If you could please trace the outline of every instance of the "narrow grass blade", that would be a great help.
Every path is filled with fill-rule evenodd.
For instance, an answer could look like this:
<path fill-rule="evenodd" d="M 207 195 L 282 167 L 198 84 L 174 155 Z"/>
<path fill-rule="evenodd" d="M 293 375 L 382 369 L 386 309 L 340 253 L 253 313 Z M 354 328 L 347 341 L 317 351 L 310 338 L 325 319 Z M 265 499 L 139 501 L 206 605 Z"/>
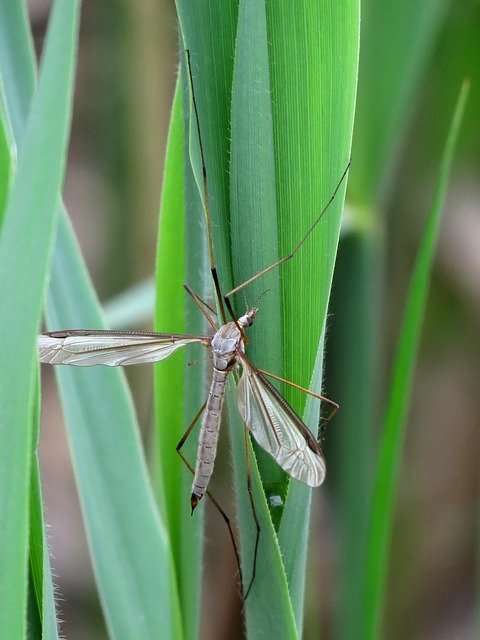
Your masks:
<path fill-rule="evenodd" d="M 198 637 L 200 620 L 201 570 L 202 546 L 199 542 L 203 520 L 200 512 L 192 519 L 190 510 L 191 476 L 176 451 L 176 447 L 203 400 L 198 401 L 204 387 L 203 380 L 187 380 L 188 374 L 187 358 L 192 358 L 192 353 L 180 353 L 155 367 L 156 458 L 158 469 L 157 491 L 169 530 L 178 585 L 184 633 L 187 638 Z M 159 225 L 156 272 L 156 297 L 155 328 L 159 331 L 171 330 L 180 333 L 201 331 L 202 327 L 195 328 L 187 326 L 186 311 L 187 297 L 182 285 L 186 280 L 186 263 L 189 259 L 186 249 L 185 228 L 185 162 L 184 143 L 183 84 L 179 75 L 172 110 L 165 168 Z M 191 445 L 195 445 L 195 436 L 191 437 L 184 450 L 190 460 L 194 459 Z M 198 366 L 195 375 L 202 377 L 204 367 Z M 203 229 L 198 225 L 201 234 Z"/>
<path fill-rule="evenodd" d="M 24 633 L 26 603 L 28 528 L 28 492 L 30 480 L 33 404 L 34 395 L 32 387 L 33 373 L 36 368 L 36 342 L 46 275 L 52 249 L 59 191 L 63 180 L 70 116 L 75 50 L 78 20 L 78 3 L 55 2 L 53 9 L 43 57 L 39 87 L 33 101 L 24 136 L 19 148 L 18 167 L 9 195 L 0 238 L 0 286 L 3 302 L 0 308 L 0 324 L 2 335 L 7 336 L 0 365 L 0 388 L 3 392 L 0 407 L 0 485 L 3 489 L 0 495 L 0 513 L 2 517 L 2 542 L 0 556 L 0 592 L 2 631 L 9 638 L 22 637 Z"/>
<path fill-rule="evenodd" d="M 229 185 L 225 181 L 228 176 L 228 124 L 231 100 L 229 89 L 231 82 L 231 64 L 233 57 L 227 46 L 233 51 L 233 38 L 229 40 L 232 14 L 229 9 L 224 15 L 221 10 L 227 5 L 218 5 L 216 13 L 206 11 L 189 19 L 183 26 L 186 46 L 190 50 L 194 71 L 195 93 L 199 107 L 201 131 L 205 146 L 209 192 L 212 215 L 215 256 L 223 291 L 228 291 L 232 285 L 230 265 L 229 206 L 219 207 L 219 201 L 227 205 L 229 200 Z M 265 628 L 275 635 L 275 630 L 287 637 L 296 637 L 296 630 L 280 556 L 264 495 L 259 484 L 258 473 L 254 473 L 255 494 L 266 550 L 262 571 L 263 575 L 269 573 L 269 588 L 274 602 L 269 605 L 270 613 L 265 617 L 261 610 L 261 599 L 255 600 L 253 590 L 246 605 L 254 614 L 247 614 L 248 637 L 265 637 Z M 246 491 L 245 458 L 245 444 L 242 427 L 235 409 L 230 417 L 232 428 L 232 445 L 236 486 L 241 488 L 239 498 L 241 505 L 239 509 L 252 518 Z M 190 114 L 190 157 L 195 174 L 196 190 L 202 190 L 201 168 L 196 137 L 197 133 L 193 114 Z M 251 577 L 254 536 L 250 536 L 251 528 L 240 532 L 242 544 L 242 564 L 246 582 Z M 210 44 L 217 41 L 213 34 L 223 33 L 224 41 L 219 51 L 212 51 Z M 255 626 L 255 621 L 262 618 L 262 624 Z M 222 196 L 218 194 L 217 189 L 222 189 Z M 218 163 L 223 159 L 223 166 Z"/>
<path fill-rule="evenodd" d="M 186 251 L 185 273 L 188 284 L 204 299 L 212 300 L 212 278 L 208 267 L 207 238 L 203 205 L 203 184 L 198 142 L 198 133 L 191 102 L 192 98 L 186 67 L 186 50 L 190 52 L 195 96 L 198 106 L 201 134 L 205 152 L 210 207 L 212 216 L 215 256 L 222 288 L 228 289 L 231 282 L 228 223 L 229 197 L 228 183 L 229 113 L 236 12 L 235 4 L 218 1 L 206 3 L 192 3 L 187 0 L 176 0 L 181 33 L 180 57 L 184 81 L 183 100 L 185 107 L 185 200 L 186 210 L 185 235 Z M 184 403 L 184 428 L 185 430 L 206 398 L 205 365 L 200 353 L 201 363 L 185 370 Z M 200 582 L 201 570 L 196 564 L 189 578 L 183 568 L 185 578 L 181 589 L 190 597 L 184 607 L 192 606 L 194 615 L 198 615 L 198 606 L 201 596 Z M 201 563 L 203 542 L 200 536 L 203 525 L 203 513 L 207 500 L 202 500 L 193 517 L 201 522 L 192 523 L 192 518 L 185 526 L 197 532 L 196 548 L 188 551 L 186 560 L 194 553 L 195 563 Z M 211 331 L 195 304 L 187 299 L 186 310 L 186 328 L 188 332 L 203 333 Z M 198 430 L 189 439 L 184 448 L 187 459 L 194 462 Z M 183 482 L 187 484 L 185 494 L 191 487 L 191 475 L 183 470 Z M 182 545 L 188 541 L 193 531 L 182 533 Z M 182 519 L 187 517 L 185 511 L 181 511 Z M 184 509 L 189 503 L 188 497 Z"/>
<path fill-rule="evenodd" d="M 449 0 L 425 0 L 419 3 L 414 0 L 368 0 L 362 4 L 362 41 L 358 103 L 353 147 L 355 160 L 351 173 L 350 192 L 354 200 L 363 205 L 371 206 L 372 198 L 376 199 L 384 193 L 398 154 L 400 144 L 412 110 L 412 99 L 420 82 L 449 5 Z M 377 69 L 381 58 L 382 70 Z"/>
<path fill-rule="evenodd" d="M 0 229 L 2 225 L 3 217 L 11 182 L 14 167 L 16 163 L 16 151 L 13 139 L 13 133 L 10 125 L 5 94 L 1 76 L 0 77 Z"/>
<path fill-rule="evenodd" d="M 232 90 L 230 183 L 231 201 L 231 240 L 234 284 L 239 285 L 261 268 L 276 261 L 280 257 L 278 250 L 275 165 L 266 9 L 264 1 L 254 2 L 239 2 L 239 8 Z M 291 639 L 298 636 L 277 538 L 256 464 L 258 459 L 262 472 L 262 480 L 268 488 L 268 493 L 279 493 L 278 483 L 285 482 L 285 476 L 275 463 L 257 447 L 250 445 L 254 504 L 261 530 L 255 578 L 245 606 L 247 632 L 249 639 L 282 635 Z M 243 296 L 250 306 L 268 288 L 268 295 L 262 297 L 261 315 L 249 333 L 249 355 L 264 368 L 280 372 L 282 335 L 280 322 L 268 323 L 268 318 L 279 318 L 281 309 L 279 280 L 276 274 L 261 279 L 236 296 L 237 313 L 243 313 Z M 230 401 L 230 434 L 232 447 L 244 584 L 244 591 L 248 588 L 252 577 L 256 535 L 251 506 L 246 489 L 246 448 L 243 425 L 237 414 L 236 401 Z M 264 587 L 268 575 L 268 590 Z M 265 243 L 258 239 L 269 239 Z M 277 349 L 271 349 L 272 342 Z"/>
<path fill-rule="evenodd" d="M 44 525 L 41 483 L 37 452 L 40 423 L 40 389 L 37 376 L 37 382 L 35 389 L 33 424 L 33 438 L 32 457 L 33 455 L 30 489 L 30 512 L 29 575 L 28 637 L 37 637 L 43 640 L 58 640 L 58 631 L 52 577 L 49 561 L 49 554 Z M 33 621 L 38 631 L 36 635 L 30 632 Z"/>
<path fill-rule="evenodd" d="M 326 4 L 304 2 L 293 6 L 283 3 L 267 6 L 266 16 L 262 16 L 263 3 L 240 3 L 232 102 L 232 231 L 232 252 L 236 285 L 293 249 L 331 195 L 347 163 L 352 133 L 358 51 L 358 3 L 334 10 Z M 250 301 L 266 289 L 274 289 L 264 296 L 249 349 L 258 365 L 282 374 L 281 365 L 285 363 L 283 375 L 304 386 L 314 383 L 316 390 L 320 388 L 322 355 L 321 338 L 333 269 L 342 199 L 342 190 L 319 228 L 293 260 L 246 290 Z M 270 539 L 271 523 L 262 524 L 258 576 L 259 585 L 269 583 L 269 589 L 263 592 L 254 585 L 246 608 L 248 629 L 254 634 L 268 633 L 267 621 L 261 612 L 279 606 L 285 616 L 295 614 L 296 632 L 301 633 L 311 490 L 291 480 L 286 499 L 280 482 L 274 486 L 267 475 L 264 487 L 271 504 L 286 502 L 279 529 L 279 538 L 284 566 L 275 566 L 276 539 Z M 251 563 L 254 535 L 250 505 L 240 494 L 245 489 L 239 484 L 239 516 L 243 546 Z M 305 416 L 314 432 L 318 423 L 318 407 L 311 403 Z M 285 608 L 282 601 L 282 586 L 286 578 L 290 591 L 289 607 Z M 305 400 L 284 390 L 301 414 Z M 322 55 L 320 41 L 325 51 L 343 50 L 343 57 Z M 278 516 L 281 506 L 273 509 L 275 522 Z"/>
<path fill-rule="evenodd" d="M 42 632 L 41 637 L 45 640 L 58 640 L 58 630 L 54 598 L 54 593 L 52 577 L 49 561 L 48 546 L 44 528 L 43 508 L 40 473 L 37 455 L 34 453 L 31 476 L 30 505 L 30 541 L 29 545 L 30 563 L 30 575 L 31 587 L 30 592 L 33 596 L 35 608 L 39 615 Z M 40 410 L 40 401 L 37 395 L 35 405 L 35 414 L 34 423 L 39 429 Z"/>
<path fill-rule="evenodd" d="M 57 372 L 64 410 L 66 414 L 76 478 L 96 576 L 108 627 L 114 638 L 151 638 L 162 628 L 165 638 L 181 638 L 176 587 L 172 569 L 170 545 L 163 525 L 158 516 L 146 471 L 133 408 L 123 372 L 97 367 L 80 371 L 66 367 Z M 63 220 L 59 227 L 47 304 L 48 325 L 53 328 L 76 326 L 102 327 L 103 323 L 96 300 L 70 229 Z"/>
<path fill-rule="evenodd" d="M 149 277 L 125 289 L 125 290 L 109 299 L 103 305 L 103 311 L 107 325 L 114 329 L 129 329 L 134 326 L 143 326 L 150 323 L 153 315 L 155 304 L 155 285 L 153 277 Z"/>
<path fill-rule="evenodd" d="M 335 638 L 359 638 L 364 555 L 368 507 L 371 492 L 376 415 L 382 381 L 379 376 L 383 345 L 381 335 L 384 318 L 380 318 L 384 283 L 385 263 L 383 204 L 390 193 L 393 174 L 421 84 L 437 37 L 444 23 L 449 0 L 429 0 L 419 3 L 414 0 L 365 0 L 362 4 L 362 18 L 359 84 L 348 198 L 350 222 L 341 241 L 336 269 L 331 314 L 334 319 L 329 336 L 327 384 L 329 393 L 341 401 L 341 410 L 329 435 L 328 445 L 337 463 L 332 485 L 336 498 L 341 584 L 335 615 Z"/>
<path fill-rule="evenodd" d="M 66 374 L 64 384 L 70 394 L 66 400 L 70 408 L 71 443 L 76 459 L 80 493 L 85 510 L 87 528 L 94 553 L 94 560 L 108 622 L 116 637 L 153 637 L 161 627 L 166 637 L 181 637 L 175 587 L 170 568 L 168 542 L 157 516 L 145 469 L 129 397 L 122 377 L 114 374 L 107 383 L 100 373 L 79 387 Z M 72 232 L 62 218 L 56 254 L 56 275 L 50 295 L 50 312 L 55 321 L 72 325 L 83 318 L 100 327 L 100 321 L 91 289 L 84 273 Z M 20 103 L 19 113 L 28 112 L 28 107 L 20 101 L 28 99 L 34 68 L 32 58 L 24 53 L 28 50 L 27 29 L 20 21 L 24 14 L 20 11 L 18 46 L 13 50 L 21 52 L 12 65 L 16 71 L 8 75 L 26 86 L 10 88 L 9 95 Z M 17 120 L 12 120 L 22 136 L 22 122 L 17 112 Z M 64 294 L 72 296 L 64 307 Z"/>
<path fill-rule="evenodd" d="M 192 3 L 187 0 L 175 0 L 181 29 L 183 46 L 190 51 L 201 130 L 207 163 L 207 173 L 209 196 L 213 227 L 213 240 L 216 260 L 222 291 L 228 291 L 232 286 L 229 220 L 229 178 L 227 169 L 229 162 L 229 140 L 230 114 L 234 43 L 236 30 L 237 10 L 236 3 L 223 2 L 219 0 L 207 3 Z M 205 217 L 195 206 L 186 211 L 192 226 Z M 193 157 L 193 167 L 196 182 L 202 187 L 202 175 L 198 157 Z M 196 141 L 196 126 L 191 118 L 189 137 Z M 205 281 L 205 275 L 210 279 L 207 268 L 202 274 Z M 193 150 L 191 145 L 189 151 L 192 156 Z M 186 58 L 182 50 L 182 61 Z M 211 281 L 207 289 L 212 290 Z M 186 189 L 190 189 L 188 180 Z"/>
<path fill-rule="evenodd" d="M 9 119 L 17 145 L 23 135 L 36 85 L 36 61 L 32 37 L 30 31 L 26 3 L 21 0 L 12 0 L 8 2 L 0 2 L 0 47 L 1 75 Z"/>
<path fill-rule="evenodd" d="M 191 51 L 203 136 L 206 140 L 207 172 L 211 195 L 212 171 L 215 191 L 211 198 L 214 239 L 217 263 L 224 292 L 232 287 L 231 268 L 237 285 L 267 265 L 273 256 L 285 255 L 293 248 L 331 195 L 348 161 L 352 130 L 358 48 L 358 3 L 336 13 L 325 3 L 306 2 L 294 5 L 257 3 L 240 3 L 233 80 L 232 107 L 231 186 L 224 184 L 225 167 L 220 165 L 223 175 L 217 173 L 228 137 L 228 107 L 223 101 L 231 79 L 229 63 L 231 13 L 222 20 L 211 9 L 200 15 L 181 16 L 186 46 Z M 307 386 L 311 379 L 326 310 L 337 240 L 342 197 L 340 192 L 337 200 L 322 226 L 327 232 L 303 250 L 298 269 L 294 270 L 294 260 L 282 274 L 288 273 L 287 300 L 268 294 L 262 299 L 278 329 L 274 331 L 262 330 L 267 339 L 256 340 L 259 366 L 279 367 L 287 356 L 297 363 L 288 367 L 289 378 Z M 255 488 L 262 528 L 264 557 L 259 557 L 259 584 L 268 579 L 270 600 L 267 606 L 278 615 L 267 633 L 282 625 L 296 635 L 292 608 L 286 590 L 286 578 L 263 494 Z M 245 491 L 243 434 L 232 414 L 232 444 L 238 498 L 244 574 L 248 582 L 255 534 L 248 499 Z M 261 635 L 268 627 L 260 597 L 261 589 L 254 584 L 247 605 L 247 622 L 249 633 Z M 334 56 L 323 55 L 319 42 L 346 53 L 340 67 L 328 67 Z M 279 292 L 278 274 L 271 281 L 246 290 L 248 301 L 252 305 L 257 294 L 271 286 Z M 244 307 L 241 293 L 235 303 L 240 312 Z M 271 486 L 271 495 L 283 495 L 278 486 Z M 215 36 L 220 32 L 224 37 L 220 46 Z M 298 411 L 302 412 L 303 402 L 295 400 Z M 219 206 L 231 199 L 231 208 Z M 285 345 L 285 328 L 291 341 Z M 301 605 L 294 615 L 301 619 Z M 297 336 L 304 333 L 299 347 Z M 294 590 L 300 592 L 295 578 Z M 315 257 L 321 249 L 322 259 Z M 219 105 L 227 111 L 219 113 Z M 211 144 L 220 137 L 218 145 Z"/>
<path fill-rule="evenodd" d="M 280 259 L 277 215 L 275 158 L 266 13 L 265 2 L 260 0 L 256 2 L 240 2 L 232 89 L 230 174 L 233 281 L 236 287 L 264 267 Z M 246 305 L 260 304 L 260 316 L 249 331 L 249 357 L 266 371 L 282 372 L 282 357 L 281 294 L 278 273 L 273 271 L 254 282 L 234 297 L 239 316 Z M 285 475 L 276 463 L 258 447 L 254 445 L 266 493 L 285 494 L 287 480 Z"/>
<path fill-rule="evenodd" d="M 361 637 L 366 640 L 380 637 L 381 616 L 384 602 L 389 552 L 401 456 L 405 432 L 405 423 L 425 306 L 437 237 L 455 148 L 469 89 L 465 82 L 461 89 L 446 142 L 426 227 L 415 265 L 398 344 L 385 420 L 371 510 L 366 558 L 366 577 L 362 618 L 363 624 Z"/>
<path fill-rule="evenodd" d="M 277 194 L 281 254 L 286 255 L 297 244 L 302 229 L 306 229 L 329 200 L 350 156 L 356 92 L 359 40 L 359 3 L 306 2 L 295 6 L 286 2 L 268 5 L 269 38 L 271 58 Z M 338 240 L 344 192 L 342 188 L 318 227 L 297 255 L 281 270 L 284 374 L 286 378 L 306 387 L 312 384 L 315 390 L 320 390 L 323 343 L 328 303 Z M 298 628 L 301 629 L 311 494 L 311 489 L 290 480 L 279 536 Z M 286 391 L 287 397 L 314 433 L 317 428 L 318 408 L 306 403 L 305 396 Z"/>
<path fill-rule="evenodd" d="M 259 474 L 253 447 L 249 443 L 252 477 L 253 499 L 261 530 L 260 534 L 255 577 L 248 598 L 245 603 L 246 627 L 249 640 L 271 637 L 294 639 L 300 637 L 296 625 L 280 549 Z M 242 569 L 244 576 L 244 589 L 248 588 L 252 577 L 256 532 L 246 486 L 247 471 L 245 433 L 244 426 L 236 412 L 229 412 L 234 478 L 237 495 L 237 508 L 242 561 Z M 235 386 L 230 384 L 228 394 L 229 405 L 235 408 Z"/>

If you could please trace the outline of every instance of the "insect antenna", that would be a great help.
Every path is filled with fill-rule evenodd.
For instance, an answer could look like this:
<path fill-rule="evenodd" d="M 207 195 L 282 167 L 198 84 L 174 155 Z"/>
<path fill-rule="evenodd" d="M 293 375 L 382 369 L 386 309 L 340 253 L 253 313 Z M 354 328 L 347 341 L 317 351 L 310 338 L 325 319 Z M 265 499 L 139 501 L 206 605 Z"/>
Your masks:
<path fill-rule="evenodd" d="M 256 307 L 257 307 L 259 300 L 267 293 L 271 291 L 271 289 L 266 289 L 258 296 L 257 297 L 253 305 L 251 306 Z"/>
<path fill-rule="evenodd" d="M 203 204 L 207 227 L 210 268 L 219 305 L 222 318 L 224 325 L 227 321 L 224 304 L 224 300 L 221 292 L 219 280 L 214 258 L 212 224 L 209 200 L 207 173 L 204 146 L 201 130 L 197 101 L 195 94 L 190 51 L 186 50 L 187 65 L 192 102 L 197 132 L 200 154 L 202 169 L 203 193 Z M 229 303 L 227 307 L 233 318 L 233 312 Z"/>

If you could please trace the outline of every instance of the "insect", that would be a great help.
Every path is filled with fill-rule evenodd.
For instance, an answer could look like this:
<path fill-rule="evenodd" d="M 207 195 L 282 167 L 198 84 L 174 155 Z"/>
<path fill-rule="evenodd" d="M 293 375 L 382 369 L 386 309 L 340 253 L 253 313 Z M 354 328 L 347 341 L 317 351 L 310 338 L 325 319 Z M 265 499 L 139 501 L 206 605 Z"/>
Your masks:
<path fill-rule="evenodd" d="M 268 376 L 297 388 L 332 406 L 329 419 L 338 408 L 337 404 L 327 398 L 257 368 L 245 354 L 246 332 L 253 323 L 259 309 L 255 305 L 239 317 L 235 316 L 230 300 L 233 295 L 261 276 L 293 257 L 316 227 L 336 195 L 348 172 L 349 162 L 330 199 L 310 228 L 290 254 L 264 269 L 225 295 L 221 294 L 214 259 L 204 153 L 194 92 L 189 55 L 187 51 L 193 105 L 196 119 L 203 170 L 205 205 L 212 275 L 223 323 L 219 327 L 213 317 L 211 307 L 187 285 L 183 285 L 212 327 L 213 335 L 184 335 L 163 333 L 73 329 L 44 333 L 39 336 L 38 343 L 40 362 L 55 365 L 91 366 L 96 365 L 119 366 L 156 362 L 167 358 L 180 348 L 194 343 L 201 344 L 210 351 L 213 367 L 209 395 L 177 446 L 177 451 L 194 475 L 190 500 L 192 512 L 207 492 L 227 520 L 239 566 L 239 560 L 232 531 L 225 515 L 209 492 L 208 487 L 214 466 L 227 378 L 232 371 L 241 369 L 242 373 L 237 388 L 237 405 L 242 420 L 259 445 L 292 477 L 312 487 L 319 486 L 325 478 L 326 466 L 320 444 L 282 396 L 268 380 Z M 190 465 L 180 450 L 202 413 L 201 424 L 195 468 Z M 248 480 L 250 502 L 257 529 L 253 573 L 245 598 L 253 582 L 260 529 Z M 227 321 L 225 306 L 232 319 Z"/>
<path fill-rule="evenodd" d="M 185 288 L 207 318 L 215 333 L 211 335 L 186 335 L 162 333 L 72 329 L 40 334 L 38 341 L 40 362 L 55 365 L 91 366 L 96 365 L 121 366 L 156 362 L 167 358 L 180 348 L 195 343 L 202 345 L 211 351 L 213 371 L 209 395 L 202 408 L 203 413 L 191 499 L 192 511 L 206 492 L 214 464 L 227 376 L 239 365 L 243 371 L 237 389 L 237 404 L 240 415 L 258 444 L 292 477 L 312 487 L 320 486 L 325 477 L 325 461 L 319 444 L 304 423 L 266 377 L 271 377 L 291 385 L 333 406 L 334 412 L 339 406 L 327 398 L 257 368 L 245 354 L 245 330 L 253 324 L 259 308 L 255 306 L 236 319 L 228 297 L 279 263 L 275 263 L 222 297 L 232 314 L 232 320 L 218 327 L 210 314 L 208 305 L 186 284 Z M 187 431 L 182 444 L 194 426 L 194 421 Z M 306 235 L 295 250 L 304 242 Z M 340 186 L 340 181 L 334 195 Z"/>

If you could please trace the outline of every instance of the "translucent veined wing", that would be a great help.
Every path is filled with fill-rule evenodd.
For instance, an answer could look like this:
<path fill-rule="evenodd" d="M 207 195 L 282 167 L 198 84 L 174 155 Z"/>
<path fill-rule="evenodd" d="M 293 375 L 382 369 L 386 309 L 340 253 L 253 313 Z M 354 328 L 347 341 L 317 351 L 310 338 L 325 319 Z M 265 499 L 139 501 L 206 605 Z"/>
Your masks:
<path fill-rule="evenodd" d="M 239 413 L 259 445 L 272 456 L 276 461 L 290 476 L 312 487 L 319 486 L 324 480 L 326 473 L 326 464 L 319 444 L 308 429 L 281 395 L 244 355 L 238 355 L 243 368 L 243 373 L 237 388 L 237 404 Z"/>
<path fill-rule="evenodd" d="M 206 336 L 201 336 L 138 332 L 95 330 L 66 330 L 41 334 L 38 339 L 38 343 L 40 362 L 56 365 L 63 364 L 82 366 L 104 365 L 113 366 L 120 366 L 155 362 L 168 357 L 180 347 L 193 343 L 200 343 L 206 346 L 210 345 L 210 338 Z"/>

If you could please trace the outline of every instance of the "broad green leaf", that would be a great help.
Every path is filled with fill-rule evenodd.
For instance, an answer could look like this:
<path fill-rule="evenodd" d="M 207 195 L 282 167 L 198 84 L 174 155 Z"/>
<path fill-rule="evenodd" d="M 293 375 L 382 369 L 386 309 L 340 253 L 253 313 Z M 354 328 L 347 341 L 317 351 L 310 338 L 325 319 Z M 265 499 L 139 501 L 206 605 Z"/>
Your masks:
<path fill-rule="evenodd" d="M 464 83 L 460 92 L 446 141 L 425 231 L 417 256 L 399 337 L 386 412 L 370 516 L 366 558 L 366 576 L 362 617 L 362 638 L 366 640 L 380 637 L 380 624 L 386 589 L 386 580 L 401 457 L 405 435 L 406 419 L 428 291 L 428 287 L 453 157 L 470 85 Z"/>
<path fill-rule="evenodd" d="M 0 238 L 0 287 L 3 303 L 0 309 L 0 327 L 3 335 L 9 336 L 2 348 L 4 356 L 0 364 L 0 388 L 3 392 L 0 407 L 0 486 L 4 487 L 0 495 L 0 516 L 2 520 L 2 542 L 0 556 L 0 591 L 2 631 L 9 638 L 23 637 L 25 629 L 29 516 L 28 512 L 30 477 L 34 391 L 32 387 L 33 373 L 36 368 L 36 342 L 46 275 L 53 245 L 59 191 L 63 180 L 70 115 L 75 50 L 78 19 L 78 2 L 56 2 L 53 9 L 43 56 L 39 86 L 33 101 L 23 137 L 19 146 L 17 170 L 10 190 Z M 10 67 L 2 56 L 2 76 L 5 82 Z M 9 103 L 9 114 L 12 121 L 12 108 Z"/>

